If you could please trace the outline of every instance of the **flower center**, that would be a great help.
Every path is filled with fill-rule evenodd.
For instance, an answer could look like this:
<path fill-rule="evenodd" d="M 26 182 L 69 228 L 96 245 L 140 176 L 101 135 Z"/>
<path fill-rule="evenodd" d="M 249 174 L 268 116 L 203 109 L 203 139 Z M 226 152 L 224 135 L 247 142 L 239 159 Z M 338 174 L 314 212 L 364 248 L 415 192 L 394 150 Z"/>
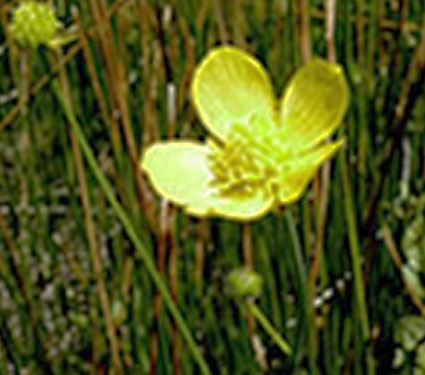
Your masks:
<path fill-rule="evenodd" d="M 277 196 L 280 177 L 286 168 L 287 162 L 292 154 L 285 147 L 277 127 L 261 118 L 253 115 L 249 125 L 234 124 L 224 144 L 220 144 L 213 140 L 208 141 L 210 152 L 209 156 L 210 168 L 214 175 L 211 184 L 222 194 L 228 196 L 243 196 L 250 195 L 259 191 L 269 196 Z"/>

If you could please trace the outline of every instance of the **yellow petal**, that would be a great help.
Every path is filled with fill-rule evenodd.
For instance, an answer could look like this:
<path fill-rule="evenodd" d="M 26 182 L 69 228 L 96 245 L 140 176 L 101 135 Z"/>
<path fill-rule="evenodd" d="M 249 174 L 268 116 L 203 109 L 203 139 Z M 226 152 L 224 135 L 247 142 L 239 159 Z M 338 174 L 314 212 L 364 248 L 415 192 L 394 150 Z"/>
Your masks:
<path fill-rule="evenodd" d="M 194 199 L 200 199 L 202 196 L 202 191 L 206 189 L 209 173 L 206 167 L 206 154 L 208 150 L 202 143 L 186 141 L 170 141 L 168 142 L 159 142 L 149 147 L 144 154 L 142 161 L 141 166 L 148 176 L 154 188 L 161 196 L 174 203 L 181 205 L 186 205 Z"/>
<path fill-rule="evenodd" d="M 342 121 L 348 107 L 349 95 L 349 89 L 342 68 L 336 64 L 332 64 L 321 59 L 317 58 L 300 68 L 290 82 L 281 103 L 280 114 L 281 125 L 284 138 L 294 149 L 307 149 L 317 144 L 335 131 Z"/>
<path fill-rule="evenodd" d="M 302 195 L 306 189 L 310 181 L 314 176 L 319 166 L 334 155 L 343 144 L 345 140 L 340 140 L 326 144 L 297 157 L 292 160 L 288 166 L 287 170 L 283 174 L 279 191 L 279 200 L 281 203 L 288 204 L 297 201 Z"/>
<path fill-rule="evenodd" d="M 186 209 L 186 213 L 199 217 L 219 217 L 232 220 L 244 222 L 257 220 L 264 216 L 273 207 L 274 201 L 272 197 L 265 197 L 261 191 L 251 196 L 237 197 L 223 197 L 216 192 L 210 191 L 203 201 L 192 202 Z"/>
<path fill-rule="evenodd" d="M 247 124 L 252 114 L 258 114 L 264 118 L 272 120 L 274 116 L 275 99 L 272 86 L 269 77 L 260 62 L 241 50 L 233 47 L 219 47 L 211 51 L 199 65 L 194 76 L 192 86 L 192 98 L 195 106 L 205 126 L 218 138 L 225 139 L 232 125 L 237 124 Z"/>
<path fill-rule="evenodd" d="M 271 198 L 265 199 L 261 193 L 247 197 L 223 197 L 210 183 L 213 177 L 209 167 L 208 154 L 209 148 L 201 143 L 185 141 L 171 141 L 157 143 L 149 147 L 145 152 L 141 163 L 141 167 L 147 175 L 154 189 L 163 197 L 173 203 L 184 207 L 187 213 L 199 217 L 221 217 L 243 221 L 254 220 L 265 214 L 270 208 L 273 202 Z"/>

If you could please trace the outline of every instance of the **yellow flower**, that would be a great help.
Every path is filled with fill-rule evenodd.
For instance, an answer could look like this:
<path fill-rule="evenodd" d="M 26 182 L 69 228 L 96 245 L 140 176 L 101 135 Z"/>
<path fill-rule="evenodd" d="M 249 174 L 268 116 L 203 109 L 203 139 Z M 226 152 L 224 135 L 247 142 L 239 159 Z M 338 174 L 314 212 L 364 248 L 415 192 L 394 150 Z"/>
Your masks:
<path fill-rule="evenodd" d="M 210 52 L 196 70 L 192 84 L 192 99 L 202 121 L 212 135 L 205 143 L 181 140 L 160 142 L 149 147 L 143 155 L 141 165 L 156 191 L 168 200 L 183 207 L 186 213 L 199 217 L 216 216 L 242 221 L 257 220 L 275 206 L 294 202 L 300 198 L 320 165 L 334 154 L 342 145 L 342 140 L 329 143 L 322 142 L 335 131 L 341 122 L 348 106 L 349 94 L 348 87 L 341 67 L 317 58 L 300 68 L 291 80 L 281 100 L 276 99 L 269 77 L 261 64 L 248 54 L 234 47 L 219 47 Z"/>

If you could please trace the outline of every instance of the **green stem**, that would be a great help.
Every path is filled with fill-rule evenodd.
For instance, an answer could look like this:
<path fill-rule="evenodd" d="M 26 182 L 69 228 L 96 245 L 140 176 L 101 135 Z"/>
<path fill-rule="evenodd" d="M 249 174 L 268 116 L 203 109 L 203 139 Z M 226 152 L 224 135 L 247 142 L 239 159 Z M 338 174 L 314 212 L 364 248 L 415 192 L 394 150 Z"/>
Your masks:
<path fill-rule="evenodd" d="M 342 177 L 344 196 L 344 206 L 348 229 L 348 234 L 350 247 L 351 259 L 354 277 L 355 298 L 357 305 L 363 339 L 365 343 L 370 337 L 370 332 L 367 307 L 366 304 L 365 288 L 363 280 L 363 275 L 358 234 L 354 204 L 352 198 L 351 186 L 348 174 L 348 167 L 344 152 L 340 152 L 341 177 Z M 369 375 L 374 375 L 376 372 L 376 365 L 372 347 L 368 346 L 366 349 L 366 356 L 367 370 Z"/>
<path fill-rule="evenodd" d="M 249 300 L 246 304 L 248 311 L 255 317 L 257 321 L 270 336 L 282 351 L 285 354 L 289 356 L 292 355 L 292 350 L 289 344 L 285 340 L 277 331 L 259 308 L 253 301 Z"/>
<path fill-rule="evenodd" d="M 307 351 L 310 370 L 310 375 L 317 375 L 318 371 L 316 361 L 318 349 L 317 350 L 315 335 L 315 325 L 312 302 L 312 298 L 309 293 L 307 273 L 301 245 L 294 219 L 290 210 L 286 208 L 285 215 L 289 232 L 293 246 L 293 254 L 297 278 L 297 286 L 299 290 L 300 300 L 301 304 L 300 309 L 303 320 L 306 324 L 306 333 L 309 350 Z"/>
<path fill-rule="evenodd" d="M 167 288 L 165 283 L 157 271 L 152 257 L 140 239 L 134 226 L 117 199 L 109 183 L 100 168 L 90 146 L 87 141 L 81 128 L 72 110 L 64 99 L 61 91 L 56 81 L 52 81 L 52 86 L 64 110 L 66 117 L 77 137 L 88 164 L 115 213 L 120 220 L 125 231 L 144 262 L 145 266 L 155 285 L 162 295 L 164 301 L 169 311 L 186 342 L 203 375 L 210 375 L 212 374 L 197 345 L 186 323 L 177 306 L 174 302 Z"/>
<path fill-rule="evenodd" d="M 362 332 L 364 340 L 368 340 L 370 335 L 367 307 L 365 301 L 365 287 L 363 281 L 363 274 L 361 262 L 360 248 L 359 243 L 354 204 L 352 200 L 352 195 L 350 183 L 348 175 L 348 169 L 345 156 L 342 151 L 340 154 L 341 174 L 343 184 L 344 198 L 344 206 L 348 229 L 348 233 L 354 278 L 355 296 L 359 313 L 360 323 L 362 328 Z"/>

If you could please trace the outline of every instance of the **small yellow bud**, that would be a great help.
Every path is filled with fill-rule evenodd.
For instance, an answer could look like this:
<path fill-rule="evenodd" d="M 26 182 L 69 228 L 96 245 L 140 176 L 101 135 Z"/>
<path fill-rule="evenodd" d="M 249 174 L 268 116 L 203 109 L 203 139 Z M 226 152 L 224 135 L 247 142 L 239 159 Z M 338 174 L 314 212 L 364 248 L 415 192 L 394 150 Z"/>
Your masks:
<path fill-rule="evenodd" d="M 262 294 L 263 286 L 263 280 L 261 275 L 250 269 L 246 267 L 233 270 L 228 276 L 228 283 L 229 291 L 234 297 L 241 298 L 254 297 L 254 298 L 258 297 Z"/>
<path fill-rule="evenodd" d="M 53 10 L 49 5 L 41 2 L 30 0 L 26 0 L 14 11 L 10 28 L 10 31 L 12 35 L 20 45 L 35 48 L 40 45 L 45 44 L 54 38 L 61 23 L 57 19 Z"/>

